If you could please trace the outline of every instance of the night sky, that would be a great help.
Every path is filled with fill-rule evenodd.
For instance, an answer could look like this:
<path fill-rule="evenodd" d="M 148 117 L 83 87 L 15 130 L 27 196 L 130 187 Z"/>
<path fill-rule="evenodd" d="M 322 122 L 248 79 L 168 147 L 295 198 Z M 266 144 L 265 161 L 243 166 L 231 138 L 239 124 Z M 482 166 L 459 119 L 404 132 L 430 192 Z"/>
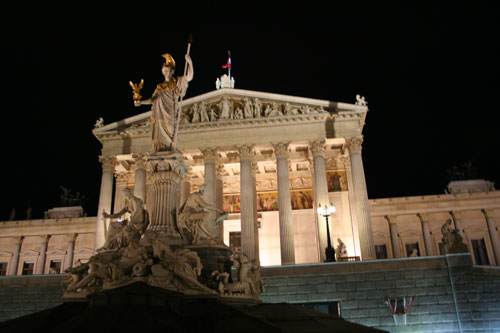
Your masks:
<path fill-rule="evenodd" d="M 374 3 L 340 8 L 261 7 L 257 9 L 223 7 L 151 8 L 145 9 L 128 8 L 128 13 L 83 9 L 56 14 L 26 13 L 20 10 L 1 13 L 10 19 L 1 22 L 1 64 L 2 156 L 1 171 L 3 188 L 0 220 L 6 220 L 12 208 L 16 208 L 17 218 L 25 218 L 28 205 L 33 208 L 33 218 L 42 218 L 45 210 L 58 206 L 62 186 L 85 195 L 88 215 L 96 215 L 101 176 L 100 145 L 91 132 L 97 119 L 103 116 L 105 124 L 148 111 L 148 106 L 137 108 L 133 106 L 129 81 L 145 80 L 144 98 L 149 97 L 161 79 L 162 53 L 171 52 L 177 63 L 177 76 L 183 71 L 187 36 L 191 31 L 194 40 L 191 51 L 195 72 L 186 99 L 215 89 L 215 79 L 226 72 L 221 67 L 227 61 L 227 50 L 231 51 L 236 88 L 352 103 L 357 93 L 366 96 L 369 108 L 364 133 L 363 156 L 369 199 L 443 193 L 448 182 L 446 169 L 470 161 L 477 168 L 478 176 L 500 185 L 498 124 L 495 118 L 499 112 L 498 11 L 485 3 L 471 2 L 467 5 L 411 6 L 381 6 Z"/>

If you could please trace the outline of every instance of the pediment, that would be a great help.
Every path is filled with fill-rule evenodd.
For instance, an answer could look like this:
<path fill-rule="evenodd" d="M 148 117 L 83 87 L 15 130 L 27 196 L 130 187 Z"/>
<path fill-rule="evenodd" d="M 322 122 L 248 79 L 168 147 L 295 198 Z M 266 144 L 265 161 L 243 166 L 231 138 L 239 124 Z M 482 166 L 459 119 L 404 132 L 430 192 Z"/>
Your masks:
<path fill-rule="evenodd" d="M 32 250 L 28 250 L 22 253 L 23 258 L 24 257 L 35 257 L 39 256 L 40 252 Z"/>
<path fill-rule="evenodd" d="M 8 257 L 12 257 L 13 255 L 13 253 L 8 251 L 0 251 L 0 257 L 3 258 Z"/>
<path fill-rule="evenodd" d="M 75 254 L 79 255 L 83 255 L 92 254 L 94 253 L 93 249 L 85 247 L 81 248 L 80 248 L 74 251 Z"/>
<path fill-rule="evenodd" d="M 50 256 L 57 255 L 64 255 L 66 254 L 66 250 L 61 249 L 57 248 L 47 252 L 47 255 L 52 255 Z"/>
<path fill-rule="evenodd" d="M 365 113 L 368 109 L 364 106 L 300 97 L 237 89 L 220 89 L 187 99 L 182 104 L 183 113 L 179 132 L 202 127 L 239 126 L 258 123 L 282 121 L 292 122 L 319 119 L 324 119 L 332 113 L 349 111 L 354 114 Z M 151 110 L 143 113 L 105 125 L 96 123 L 96 127 L 93 131 L 94 135 L 99 138 L 126 133 L 130 135 L 149 133 Z"/>

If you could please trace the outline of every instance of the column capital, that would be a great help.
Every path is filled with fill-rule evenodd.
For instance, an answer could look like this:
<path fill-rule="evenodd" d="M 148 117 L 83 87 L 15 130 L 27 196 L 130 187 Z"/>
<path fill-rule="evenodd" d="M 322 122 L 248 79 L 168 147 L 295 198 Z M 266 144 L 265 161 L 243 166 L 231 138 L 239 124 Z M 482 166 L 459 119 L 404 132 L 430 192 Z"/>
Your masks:
<path fill-rule="evenodd" d="M 218 148 L 216 147 L 210 147 L 202 149 L 201 150 L 202 155 L 203 153 L 204 161 L 205 163 L 209 163 L 211 162 L 215 163 L 217 160 L 219 156 L 218 155 Z"/>
<path fill-rule="evenodd" d="M 425 213 L 417 213 L 417 215 L 421 222 L 428 222 L 428 215 Z"/>
<path fill-rule="evenodd" d="M 104 171 L 113 171 L 115 167 L 116 163 L 116 157 L 111 155 L 107 155 L 109 156 L 99 156 L 99 161 L 102 165 L 103 172 Z"/>
<path fill-rule="evenodd" d="M 15 240 L 15 244 L 17 245 L 21 244 L 24 239 L 24 236 L 17 236 L 13 237 Z"/>
<path fill-rule="evenodd" d="M 492 209 L 481 209 L 481 211 L 484 215 L 486 219 L 491 218 L 492 216 Z"/>
<path fill-rule="evenodd" d="M 271 144 L 273 147 L 276 158 L 287 158 L 288 156 L 288 149 L 290 142 L 278 142 L 276 143 L 271 143 Z"/>
<path fill-rule="evenodd" d="M 393 215 L 387 215 L 383 217 L 385 217 L 385 218 L 389 223 L 390 224 L 396 224 L 396 222 L 397 216 Z"/>
<path fill-rule="evenodd" d="M 75 242 L 78 235 L 77 233 L 69 233 L 71 234 L 67 234 L 68 238 L 68 241 L 71 242 Z"/>
<path fill-rule="evenodd" d="M 135 168 L 138 169 L 146 169 L 147 167 L 147 163 L 146 158 L 148 154 L 146 153 L 135 153 L 131 156 L 134 158 L 135 162 Z"/>
<path fill-rule="evenodd" d="M 453 210 L 455 211 L 450 211 L 449 213 L 455 221 L 456 218 L 457 219 L 461 219 L 461 211 L 459 211 Z"/>
<path fill-rule="evenodd" d="M 325 146 L 325 141 L 326 140 L 323 139 L 319 140 L 309 141 L 309 148 L 314 156 L 323 156 L 324 158 L 325 149 L 324 144 Z"/>
<path fill-rule="evenodd" d="M 346 138 L 346 143 L 350 153 L 357 152 L 361 152 L 362 150 L 363 136 L 358 136 L 356 137 L 350 137 Z"/>
<path fill-rule="evenodd" d="M 40 236 L 42 243 L 47 243 L 49 240 L 51 236 L 52 235 L 44 234 L 42 235 L 40 235 Z"/>
<path fill-rule="evenodd" d="M 239 153 L 240 161 L 243 160 L 252 160 L 254 156 L 253 145 L 241 145 L 237 147 Z"/>
<path fill-rule="evenodd" d="M 116 182 L 120 184 L 127 184 L 130 176 L 130 173 L 126 172 L 122 172 L 118 173 L 115 173 L 114 175 L 116 179 Z"/>

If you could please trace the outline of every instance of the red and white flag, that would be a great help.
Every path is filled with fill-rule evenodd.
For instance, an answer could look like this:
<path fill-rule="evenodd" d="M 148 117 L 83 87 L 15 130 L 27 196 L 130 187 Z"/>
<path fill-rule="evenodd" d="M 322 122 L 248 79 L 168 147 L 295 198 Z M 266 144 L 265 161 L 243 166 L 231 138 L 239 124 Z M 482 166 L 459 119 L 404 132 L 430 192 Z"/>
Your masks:
<path fill-rule="evenodd" d="M 231 69 L 231 55 L 229 50 L 228 53 L 228 59 L 226 65 L 222 66 L 222 68 L 227 68 Z"/>

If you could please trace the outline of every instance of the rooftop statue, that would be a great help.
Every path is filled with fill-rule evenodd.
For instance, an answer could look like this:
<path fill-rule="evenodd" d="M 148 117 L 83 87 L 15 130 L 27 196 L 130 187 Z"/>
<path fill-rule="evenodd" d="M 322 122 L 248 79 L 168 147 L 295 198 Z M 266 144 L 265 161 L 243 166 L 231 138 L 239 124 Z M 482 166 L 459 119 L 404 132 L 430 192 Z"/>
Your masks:
<path fill-rule="evenodd" d="M 194 74 L 192 60 L 188 53 L 185 55 L 186 65 L 184 76 L 174 77 L 176 65 L 174 59 L 169 53 L 161 55 L 165 58 L 165 62 L 162 67 L 162 73 L 164 77 L 164 81 L 158 84 L 151 98 L 143 100 L 138 99 L 134 99 L 134 105 L 137 107 L 141 105 L 151 105 L 151 132 L 154 152 L 173 150 L 177 113 L 180 113 L 180 105 L 179 101 L 186 93 L 188 87 L 188 83 L 192 80 Z M 136 96 L 136 90 L 140 88 L 140 83 L 134 90 L 134 96 Z"/>
<path fill-rule="evenodd" d="M 355 105 L 366 106 L 368 105 L 368 103 L 365 98 L 365 97 L 358 94 L 356 96 L 356 100 Z"/>

